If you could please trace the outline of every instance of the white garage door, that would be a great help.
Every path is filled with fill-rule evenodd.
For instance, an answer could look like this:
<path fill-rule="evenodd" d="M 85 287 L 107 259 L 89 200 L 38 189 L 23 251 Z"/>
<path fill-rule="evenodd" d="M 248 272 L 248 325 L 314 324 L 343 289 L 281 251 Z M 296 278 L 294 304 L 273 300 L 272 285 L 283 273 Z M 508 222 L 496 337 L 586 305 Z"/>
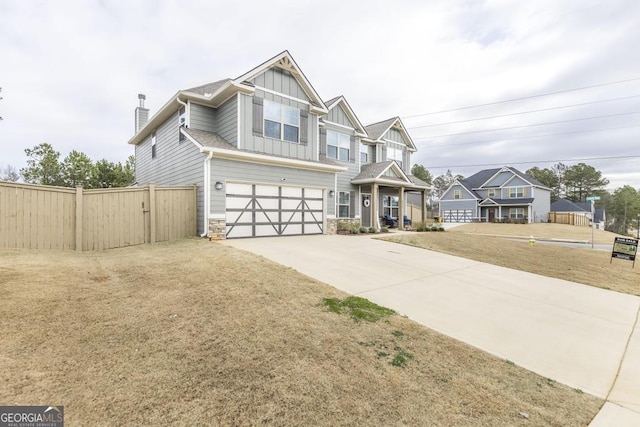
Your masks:
<path fill-rule="evenodd" d="M 443 213 L 443 222 L 472 222 L 473 210 L 444 210 Z"/>
<path fill-rule="evenodd" d="M 226 183 L 226 234 L 227 238 L 317 234 L 323 234 L 323 189 L 267 185 L 258 184 Z"/>

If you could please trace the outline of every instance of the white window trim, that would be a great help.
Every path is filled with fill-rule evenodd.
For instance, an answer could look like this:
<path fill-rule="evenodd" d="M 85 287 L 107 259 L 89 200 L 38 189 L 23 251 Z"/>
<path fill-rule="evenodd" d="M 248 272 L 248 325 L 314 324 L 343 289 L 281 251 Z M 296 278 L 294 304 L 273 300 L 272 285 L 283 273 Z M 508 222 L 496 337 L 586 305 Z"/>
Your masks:
<path fill-rule="evenodd" d="M 151 135 L 151 149 L 152 159 L 155 159 L 157 156 L 157 135 L 155 130 L 154 130 Z"/>
<path fill-rule="evenodd" d="M 525 191 L 523 186 L 519 186 L 521 187 L 509 187 L 509 198 L 524 198 Z M 520 196 L 518 196 L 518 189 L 519 189 L 523 190 L 521 191 L 522 195 Z M 514 191 L 515 195 L 516 196 L 512 196 L 512 191 Z"/>
<path fill-rule="evenodd" d="M 350 192 L 346 191 L 341 191 L 337 193 L 336 204 L 336 216 L 340 218 L 350 218 L 350 213 L 351 215 L 350 208 L 351 203 L 350 196 Z M 341 216 L 340 213 L 340 207 L 342 206 L 346 206 L 347 212 L 347 216 Z M 340 203 L 341 194 L 346 194 L 347 198 L 347 203 Z"/>
<path fill-rule="evenodd" d="M 524 214 L 524 208 L 509 208 L 508 215 L 509 219 L 524 219 L 525 215 Z M 516 212 L 515 213 L 515 216 L 512 216 L 512 211 Z M 521 217 L 518 216 L 520 211 L 522 212 Z"/>
<path fill-rule="evenodd" d="M 347 134 L 337 131 L 331 129 L 327 129 L 327 157 L 336 160 L 345 162 L 349 162 L 351 157 L 351 136 Z M 329 143 L 330 138 L 329 137 L 330 132 L 338 135 L 338 146 Z M 336 147 L 336 157 L 330 157 L 328 146 Z M 347 153 L 347 159 L 340 159 L 340 149 L 345 149 L 346 147 Z M 341 141 L 341 137 L 347 137 L 346 141 Z M 342 145 L 346 144 L 346 146 Z"/>
<path fill-rule="evenodd" d="M 300 144 L 301 121 L 300 108 L 288 106 L 271 100 L 264 99 L 263 106 L 263 137 L 290 143 L 296 144 Z M 278 105 L 280 108 L 280 121 L 276 122 L 267 118 L 266 115 L 267 103 Z M 280 138 L 276 138 L 271 136 L 266 136 L 266 122 L 268 121 L 274 123 L 279 123 L 280 127 Z M 296 125 L 289 123 L 284 122 L 284 113 L 285 109 L 289 109 L 296 110 L 298 115 L 298 124 Z M 294 127 L 298 130 L 297 135 L 297 141 L 292 141 L 285 138 L 285 126 Z"/>

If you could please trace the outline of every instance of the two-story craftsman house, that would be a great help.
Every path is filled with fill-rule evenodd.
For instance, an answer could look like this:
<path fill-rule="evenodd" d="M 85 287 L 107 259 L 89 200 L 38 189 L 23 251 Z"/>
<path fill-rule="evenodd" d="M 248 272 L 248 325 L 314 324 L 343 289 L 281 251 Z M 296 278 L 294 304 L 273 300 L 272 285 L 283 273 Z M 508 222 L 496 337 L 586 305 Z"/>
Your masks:
<path fill-rule="evenodd" d="M 405 192 L 421 192 L 423 201 L 428 185 L 409 174 L 411 157 L 416 148 L 400 119 L 394 118 L 367 126 L 362 124 L 343 96 L 323 101 L 289 53 L 285 51 L 235 79 L 226 79 L 176 92 L 148 122 L 148 111 L 142 105 L 136 109 L 136 132 L 129 142 L 135 146 L 137 184 L 181 185 L 196 184 L 198 188 L 197 206 L 199 234 L 222 238 L 272 236 L 328 233 L 339 219 L 359 221 L 365 226 L 380 227 L 380 216 L 387 215 L 401 219 L 406 205 Z"/>
<path fill-rule="evenodd" d="M 546 222 L 550 208 L 550 198 L 551 190 L 530 176 L 512 167 L 483 170 L 465 179 L 455 180 L 439 199 L 440 214 L 445 222 L 497 221 L 538 222 Z"/>

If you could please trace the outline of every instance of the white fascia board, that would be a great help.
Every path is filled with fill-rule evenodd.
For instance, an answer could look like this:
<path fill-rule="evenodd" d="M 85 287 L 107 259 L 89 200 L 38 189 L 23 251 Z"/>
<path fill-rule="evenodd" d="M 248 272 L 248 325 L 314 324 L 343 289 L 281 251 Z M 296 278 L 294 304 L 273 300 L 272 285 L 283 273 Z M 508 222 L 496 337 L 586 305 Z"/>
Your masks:
<path fill-rule="evenodd" d="M 356 185 L 375 184 L 379 184 L 387 186 L 399 188 L 400 187 L 408 189 L 419 189 L 417 190 L 425 189 L 425 190 L 430 188 L 426 187 L 422 187 L 415 184 L 411 182 L 404 182 L 382 178 L 376 178 L 372 179 L 367 177 L 366 179 L 352 180 L 350 184 Z"/>
<path fill-rule="evenodd" d="M 233 160 L 248 162 L 301 169 L 314 170 L 324 172 L 329 172 L 334 173 L 347 171 L 346 167 L 337 166 L 306 161 L 297 159 L 283 158 L 241 151 L 224 149 L 212 147 L 203 147 L 203 151 L 213 153 L 214 158 L 219 158 Z"/>
<path fill-rule="evenodd" d="M 323 120 L 323 123 L 326 124 L 344 129 L 352 131 L 352 132 L 356 130 L 352 127 L 329 121 L 325 120 Z"/>
<path fill-rule="evenodd" d="M 158 127 L 172 115 L 177 109 L 179 104 L 176 99 L 182 92 L 178 92 L 170 98 L 145 124 L 128 142 L 128 144 L 137 145 L 143 141 L 146 137 L 150 135 L 152 131 Z"/>

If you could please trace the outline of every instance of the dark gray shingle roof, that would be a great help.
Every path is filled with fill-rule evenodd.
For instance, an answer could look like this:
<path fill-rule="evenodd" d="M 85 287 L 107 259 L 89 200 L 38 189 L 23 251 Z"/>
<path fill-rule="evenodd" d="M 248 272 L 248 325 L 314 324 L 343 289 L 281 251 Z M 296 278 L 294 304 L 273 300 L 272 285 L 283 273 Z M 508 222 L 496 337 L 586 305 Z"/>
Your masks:
<path fill-rule="evenodd" d="M 415 184 L 419 186 L 431 187 L 431 185 L 413 175 L 408 175 L 409 179 Z"/>
<path fill-rule="evenodd" d="M 371 139 L 375 140 L 379 139 L 392 124 L 399 118 L 394 117 L 389 119 L 376 123 L 365 126 L 365 130 Z"/>
<path fill-rule="evenodd" d="M 590 205 L 585 209 L 582 203 L 575 203 L 565 199 L 561 198 L 550 204 L 550 210 L 553 212 L 590 212 Z"/>
<path fill-rule="evenodd" d="M 378 177 L 386 168 L 394 162 L 393 160 L 377 163 L 372 163 L 365 165 L 361 167 L 361 171 L 353 180 L 365 179 Z"/>
<path fill-rule="evenodd" d="M 237 150 L 237 148 L 228 142 L 218 134 L 213 132 L 192 129 L 186 128 L 181 129 L 188 134 L 198 142 L 204 146 L 233 150 Z"/>
<path fill-rule="evenodd" d="M 491 198 L 489 199 L 499 205 L 523 205 L 528 204 L 533 202 L 534 200 L 533 198 L 529 198 L 509 199 L 502 199 Z"/>
<path fill-rule="evenodd" d="M 185 90 L 187 91 L 197 93 L 201 95 L 210 94 L 214 93 L 218 89 L 226 83 L 232 79 L 225 79 L 210 83 L 195 87 Z"/>

